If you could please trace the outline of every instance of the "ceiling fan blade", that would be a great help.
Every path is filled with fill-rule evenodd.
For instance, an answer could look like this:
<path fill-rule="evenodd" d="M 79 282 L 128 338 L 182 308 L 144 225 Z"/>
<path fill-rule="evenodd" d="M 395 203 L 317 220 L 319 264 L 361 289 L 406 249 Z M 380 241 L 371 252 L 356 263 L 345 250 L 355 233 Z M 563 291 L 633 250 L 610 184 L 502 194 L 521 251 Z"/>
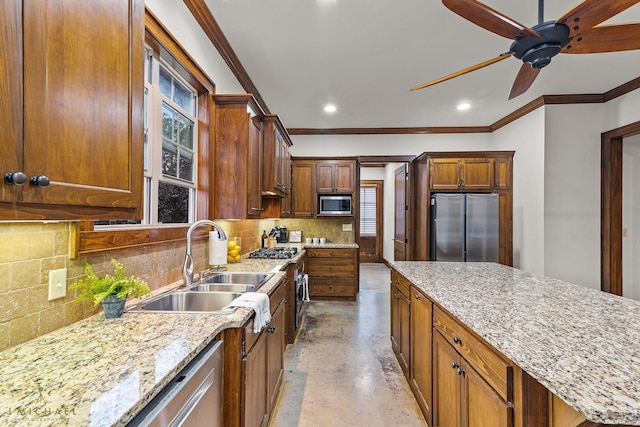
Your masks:
<path fill-rule="evenodd" d="M 594 53 L 623 51 L 640 49 L 640 23 L 629 23 L 631 24 L 605 25 L 592 28 L 583 32 L 572 40 L 563 48 L 562 53 L 571 53 L 575 54 Z"/>
<path fill-rule="evenodd" d="M 557 22 L 566 24 L 570 29 L 570 36 L 572 37 L 580 33 L 588 30 L 627 9 L 640 1 L 640 0 L 610 0 L 606 1 L 600 0 L 585 0 L 557 20 Z"/>
<path fill-rule="evenodd" d="M 451 74 L 430 82 L 411 88 L 410 91 L 414 91 L 428 87 L 462 75 L 476 70 L 487 66 L 501 61 L 510 57 L 515 53 L 513 52 L 507 52 L 489 60 L 483 62 Z"/>
<path fill-rule="evenodd" d="M 529 63 L 523 63 L 518 73 L 514 82 L 508 99 L 510 100 L 526 92 L 530 87 L 540 72 L 541 68 L 533 68 Z"/>
<path fill-rule="evenodd" d="M 514 39 L 525 36 L 530 36 L 541 37 L 538 33 L 506 16 L 484 4 L 475 0 L 442 0 L 443 4 L 455 13 L 464 18 L 487 30 L 499 35 L 510 39 Z"/>

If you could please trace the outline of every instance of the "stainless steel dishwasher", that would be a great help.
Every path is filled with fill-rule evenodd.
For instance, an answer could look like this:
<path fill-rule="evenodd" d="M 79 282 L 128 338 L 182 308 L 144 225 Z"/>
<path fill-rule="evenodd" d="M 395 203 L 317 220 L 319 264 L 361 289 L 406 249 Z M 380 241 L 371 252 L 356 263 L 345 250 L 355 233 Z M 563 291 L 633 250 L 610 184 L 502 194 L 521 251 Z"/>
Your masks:
<path fill-rule="evenodd" d="M 222 341 L 213 341 L 172 380 L 127 426 L 156 426 L 161 427 L 176 426 L 193 427 L 210 426 L 222 426 Z"/>

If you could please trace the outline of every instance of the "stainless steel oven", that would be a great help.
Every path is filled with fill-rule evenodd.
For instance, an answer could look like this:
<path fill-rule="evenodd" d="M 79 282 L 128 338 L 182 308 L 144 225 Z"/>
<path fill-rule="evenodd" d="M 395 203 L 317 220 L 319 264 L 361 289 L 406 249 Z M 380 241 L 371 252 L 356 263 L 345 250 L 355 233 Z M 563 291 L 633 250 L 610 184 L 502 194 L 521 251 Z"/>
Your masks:
<path fill-rule="evenodd" d="M 305 267 L 304 260 L 303 260 L 297 264 L 294 270 L 295 290 L 295 303 L 294 307 L 295 327 L 297 331 L 301 320 L 302 310 L 304 306 L 304 294 L 303 290 L 305 273 Z"/>

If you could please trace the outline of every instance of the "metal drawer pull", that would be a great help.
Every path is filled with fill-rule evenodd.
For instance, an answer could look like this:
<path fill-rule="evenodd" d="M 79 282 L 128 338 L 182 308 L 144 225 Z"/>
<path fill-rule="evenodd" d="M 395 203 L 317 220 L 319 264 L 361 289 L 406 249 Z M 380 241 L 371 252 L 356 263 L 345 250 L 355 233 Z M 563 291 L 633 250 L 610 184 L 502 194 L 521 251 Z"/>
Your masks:
<path fill-rule="evenodd" d="M 456 338 L 455 336 L 453 340 L 454 342 L 454 343 L 458 344 L 462 344 L 462 340 L 461 338 L 456 336 Z"/>

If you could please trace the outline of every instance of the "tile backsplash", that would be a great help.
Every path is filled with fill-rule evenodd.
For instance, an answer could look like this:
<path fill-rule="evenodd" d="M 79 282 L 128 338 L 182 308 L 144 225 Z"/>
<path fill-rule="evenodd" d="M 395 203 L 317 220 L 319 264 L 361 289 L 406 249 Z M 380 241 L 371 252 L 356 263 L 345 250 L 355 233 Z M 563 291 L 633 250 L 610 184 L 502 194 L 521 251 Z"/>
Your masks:
<path fill-rule="evenodd" d="M 49 271 L 67 267 L 67 285 L 73 283 L 84 274 L 85 263 L 89 262 L 97 273 L 112 272 L 111 258 L 117 259 L 126 267 L 128 275 L 134 275 L 146 280 L 152 290 L 181 280 L 185 251 L 185 242 L 163 244 L 113 251 L 70 259 L 70 242 L 75 226 L 74 222 L 0 222 L 0 239 L 3 249 L 0 253 L 0 351 L 76 322 L 102 310 L 89 302 L 75 303 L 76 292 L 67 289 L 67 296 L 48 302 L 48 285 Z M 355 229 L 354 220 L 336 219 L 323 219 L 226 220 L 216 220 L 231 236 L 242 236 L 242 255 L 259 248 L 263 229 L 268 232 L 276 225 L 286 226 L 289 230 L 301 230 L 303 242 L 306 237 L 325 237 L 329 243 L 355 242 L 355 231 L 342 231 L 342 224 L 350 224 Z M 208 251 L 206 241 L 195 241 L 193 247 L 196 272 L 207 268 Z"/>

